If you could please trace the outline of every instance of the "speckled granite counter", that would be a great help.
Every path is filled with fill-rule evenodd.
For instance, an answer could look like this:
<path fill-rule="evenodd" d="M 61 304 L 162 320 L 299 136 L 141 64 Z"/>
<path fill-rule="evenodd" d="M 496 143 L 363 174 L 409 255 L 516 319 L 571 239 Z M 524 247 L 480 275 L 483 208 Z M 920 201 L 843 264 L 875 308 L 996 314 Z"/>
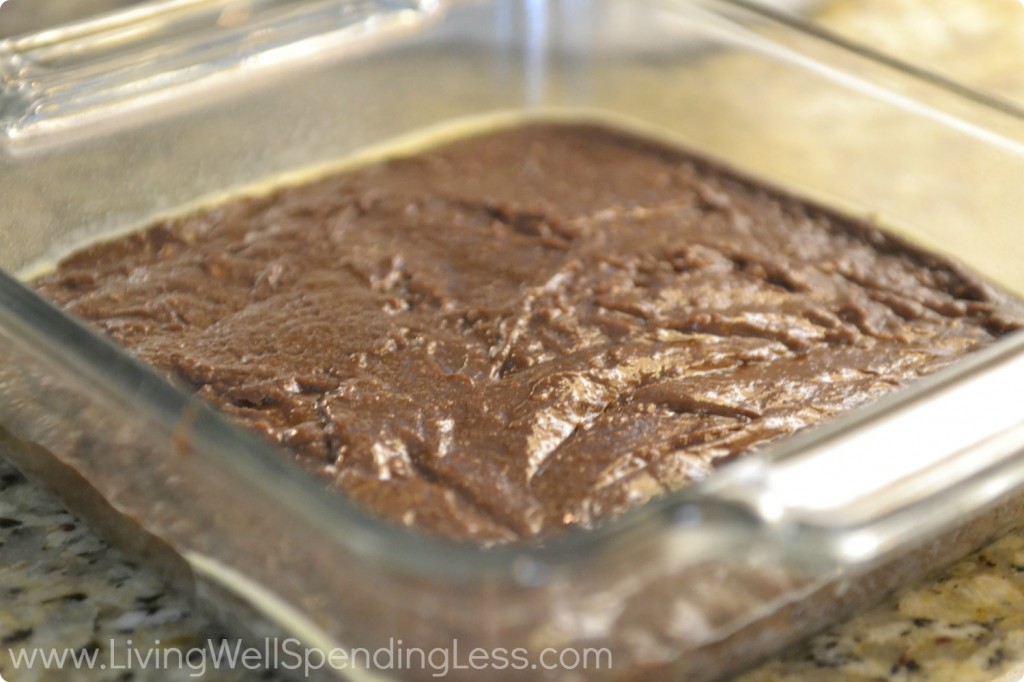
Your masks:
<path fill-rule="evenodd" d="M 122 553 L 108 546 L 56 501 L 0 458 L 0 674 L 11 682 L 73 679 L 87 681 L 169 681 L 191 679 L 188 667 L 166 670 L 136 667 L 129 670 L 125 653 L 130 646 L 142 649 L 156 645 L 185 651 L 218 639 L 219 633 L 203 618 L 191 612 L 184 599 L 167 591 L 160 581 L 132 564 Z M 95 651 L 96 669 L 48 670 L 42 667 L 14 670 L 9 651 Z M 253 672 L 224 670 L 208 671 L 203 679 L 224 681 L 253 679 Z M 268 674 L 259 679 L 277 679 Z"/>
<path fill-rule="evenodd" d="M 967 682 L 1015 681 L 1024 678 L 1024 531 L 1017 531 L 946 569 L 928 582 L 901 590 L 875 608 L 816 637 L 783 656 L 741 677 L 738 682 L 768 682 L 868 680 L 925 680 Z"/>
<path fill-rule="evenodd" d="M 11 680 L 192 680 L 193 669 L 101 669 L 111 652 L 132 645 L 146 647 L 153 644 L 185 650 L 219 636 L 207 620 L 190 612 L 184 600 L 166 592 L 160 583 L 99 540 L 59 504 L 0 460 L 0 674 Z M 1024 679 L 1024 530 L 1020 530 L 948 568 L 924 584 L 903 589 L 873 609 L 814 638 L 740 678 L 741 682 L 874 680 L 1005 681 Z M 876 45 L 896 55 L 920 62 L 1005 97 L 1024 102 L 1024 70 L 1018 66 L 1024 55 L 1024 11 L 1018 3 L 1006 0 L 837 0 L 826 3 L 818 19 L 827 28 Z M 13 672 L 8 650 L 55 648 L 98 653 L 96 670 L 68 672 L 38 670 Z M 253 679 L 253 673 L 246 671 L 206 670 L 205 680 Z"/>

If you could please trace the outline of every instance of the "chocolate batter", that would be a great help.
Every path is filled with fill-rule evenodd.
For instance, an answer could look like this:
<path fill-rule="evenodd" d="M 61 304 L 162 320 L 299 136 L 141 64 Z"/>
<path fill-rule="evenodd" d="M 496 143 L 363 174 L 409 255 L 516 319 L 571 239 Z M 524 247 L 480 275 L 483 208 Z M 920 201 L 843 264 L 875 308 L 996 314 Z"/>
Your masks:
<path fill-rule="evenodd" d="M 530 124 L 468 138 L 423 152 L 157 224 L 136 234 L 79 251 L 35 283 L 39 290 L 269 440 L 369 510 L 396 522 L 461 539 L 489 543 L 543 536 L 566 526 L 586 527 L 708 475 L 715 465 L 881 395 L 1024 324 L 1023 306 L 938 257 L 915 250 L 865 225 L 813 208 L 665 146 L 596 125 Z"/>

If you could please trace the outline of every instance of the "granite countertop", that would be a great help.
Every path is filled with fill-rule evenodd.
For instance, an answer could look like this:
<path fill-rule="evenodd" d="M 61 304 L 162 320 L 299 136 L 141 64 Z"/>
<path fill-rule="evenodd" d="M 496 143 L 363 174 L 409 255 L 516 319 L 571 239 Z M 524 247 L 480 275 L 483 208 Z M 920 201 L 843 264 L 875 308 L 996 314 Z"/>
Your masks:
<path fill-rule="evenodd" d="M 159 682 L 193 679 L 190 668 L 161 669 L 135 666 L 129 670 L 126 652 L 133 648 L 143 651 L 155 644 L 184 651 L 218 640 L 220 633 L 204 618 L 192 612 L 186 601 L 104 542 L 54 498 L 41 489 L 0 458 L 0 675 L 12 682 L 26 682 L 69 679 L 70 672 L 39 668 L 14 670 L 9 650 L 96 651 L 96 669 L 74 671 L 74 679 L 84 681 Z M 203 679 L 227 682 L 235 680 L 278 679 L 270 674 L 257 676 L 248 670 L 222 670 L 209 672 Z"/>
<path fill-rule="evenodd" d="M 105 544 L 55 500 L 0 459 L 0 677 L 18 681 L 69 679 L 65 673 L 37 669 L 12 672 L 9 649 L 55 648 L 99 652 L 98 661 L 108 661 L 110 651 L 154 644 L 186 650 L 220 636 L 214 626 L 190 610 L 184 599 L 167 591 L 160 582 Z M 739 678 L 742 682 L 874 680 L 916 680 L 999 682 L 1024 679 L 1024 529 L 1015 531 L 917 585 L 904 588 L 874 608 L 815 637 Z M 1011 0 L 834 0 L 823 3 L 815 18 L 825 28 L 872 45 L 899 58 L 917 62 L 1006 99 L 1024 102 L 1024 6 Z M 75 673 L 74 680 L 194 680 L 192 669 L 123 668 L 118 669 L 100 668 Z M 254 679 L 249 671 L 208 670 L 204 680 Z"/>

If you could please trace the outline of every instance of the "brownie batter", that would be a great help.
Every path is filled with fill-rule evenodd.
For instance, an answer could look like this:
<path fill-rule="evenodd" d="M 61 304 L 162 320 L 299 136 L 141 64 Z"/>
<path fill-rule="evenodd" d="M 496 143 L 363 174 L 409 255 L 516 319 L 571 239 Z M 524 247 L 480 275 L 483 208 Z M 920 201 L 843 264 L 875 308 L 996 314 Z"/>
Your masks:
<path fill-rule="evenodd" d="M 84 249 L 35 283 L 40 291 L 275 444 L 370 511 L 393 521 L 459 539 L 490 543 L 543 536 L 566 526 L 587 527 L 708 475 L 715 465 L 880 396 L 1024 324 L 1023 306 L 938 257 L 920 252 L 863 224 L 814 208 L 672 148 L 608 128 L 579 124 L 529 124 L 466 138 L 405 158 L 399 158 L 163 222 L 130 236 Z"/>

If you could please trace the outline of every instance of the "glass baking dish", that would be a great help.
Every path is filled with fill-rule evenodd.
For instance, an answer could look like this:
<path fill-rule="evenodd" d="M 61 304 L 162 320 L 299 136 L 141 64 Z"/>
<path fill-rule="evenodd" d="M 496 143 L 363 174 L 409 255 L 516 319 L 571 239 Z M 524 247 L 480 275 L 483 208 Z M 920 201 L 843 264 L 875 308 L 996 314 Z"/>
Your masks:
<path fill-rule="evenodd" d="M 779 14 L 739 0 L 299 1 L 168 0 L 0 43 L 0 268 L 0 447 L 3 453 L 247 638 L 294 637 L 319 651 L 408 647 L 448 652 L 414 666 L 324 666 L 325 678 L 432 678 L 442 668 L 454 679 L 710 679 L 727 675 L 1024 521 L 1024 335 L 1015 334 L 904 390 L 720 470 L 708 480 L 588 532 L 575 532 L 542 545 L 479 549 L 413 533 L 369 518 L 272 450 L 33 294 L 18 279 L 73 247 L 244 188 L 372 150 L 385 142 L 467 120 L 534 117 L 608 120 L 666 137 L 790 191 L 850 214 L 871 217 L 912 242 L 951 255 L 1012 292 L 1024 292 L 1024 244 L 1017 223 L 1024 210 L 1024 129 L 1020 113 L 823 35 Z M 548 650 L 575 652 L 553 666 Z"/>

